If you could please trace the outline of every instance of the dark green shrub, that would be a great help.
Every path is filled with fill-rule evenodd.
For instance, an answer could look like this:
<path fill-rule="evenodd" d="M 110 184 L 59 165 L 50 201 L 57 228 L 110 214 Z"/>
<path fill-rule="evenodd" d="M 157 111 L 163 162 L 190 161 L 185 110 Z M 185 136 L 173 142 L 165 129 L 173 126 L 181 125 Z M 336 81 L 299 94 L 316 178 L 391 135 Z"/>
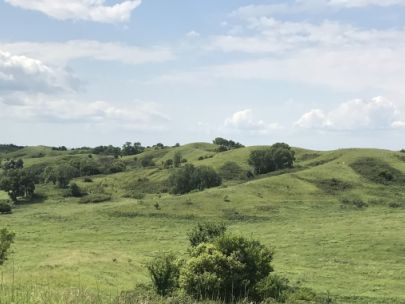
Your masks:
<path fill-rule="evenodd" d="M 354 199 L 347 198 L 343 198 L 342 200 L 341 198 L 342 207 L 355 207 L 359 209 L 365 208 L 368 207 L 368 204 L 364 202 L 364 201 L 358 198 L 352 198 Z"/>
<path fill-rule="evenodd" d="M 244 177 L 244 172 L 242 168 L 236 163 L 231 161 L 229 161 L 219 168 L 218 172 L 221 177 L 227 180 L 232 180 L 243 179 Z"/>
<path fill-rule="evenodd" d="M 195 167 L 189 164 L 179 169 L 170 176 L 168 182 L 171 187 L 171 192 L 175 194 L 184 194 L 190 192 L 194 190 L 199 190 L 201 191 L 207 188 L 215 187 L 221 185 L 222 181 L 221 177 L 210 167 Z"/>
<path fill-rule="evenodd" d="M 9 231 L 5 228 L 1 230 L 0 231 L 0 266 L 4 264 L 8 257 L 8 251 L 14 241 L 15 235 L 14 233 Z"/>
<path fill-rule="evenodd" d="M 153 156 L 149 155 L 145 156 L 141 159 L 141 166 L 144 167 L 150 167 L 155 166 L 155 162 L 153 160 Z"/>
<path fill-rule="evenodd" d="M 289 285 L 289 281 L 286 279 L 275 274 L 271 274 L 265 278 L 258 283 L 255 288 L 255 295 L 256 299 L 262 301 L 269 298 L 273 299 L 280 302 L 284 302 L 287 297 L 287 293 L 292 289 Z"/>
<path fill-rule="evenodd" d="M 2 201 L 4 200 L 0 201 L 0 214 L 8 214 L 12 213 L 12 209 L 11 204 L 7 201 Z"/>
<path fill-rule="evenodd" d="M 84 181 L 82 182 L 89 183 L 93 182 L 92 178 L 88 177 L 86 177 L 82 180 Z"/>
<path fill-rule="evenodd" d="M 390 202 L 388 206 L 391 208 L 398 208 L 402 207 L 402 204 L 397 202 Z"/>
<path fill-rule="evenodd" d="M 79 202 L 81 204 L 95 203 L 99 203 L 109 201 L 111 200 L 111 195 L 105 194 L 89 194 L 89 195 L 82 197 Z"/>
<path fill-rule="evenodd" d="M 83 196 L 83 193 L 80 187 L 75 183 L 72 183 L 69 185 L 69 189 L 71 196 L 75 197 L 79 197 Z"/>
<path fill-rule="evenodd" d="M 174 254 L 161 254 L 153 259 L 148 265 L 148 270 L 152 280 L 153 285 L 155 289 L 158 294 L 164 296 L 169 294 L 175 290 L 179 285 L 180 263 Z"/>
<path fill-rule="evenodd" d="M 194 247 L 198 246 L 199 244 L 207 242 L 211 242 L 218 237 L 223 236 L 227 229 L 225 224 L 221 223 L 198 223 L 188 234 L 188 238 L 191 246 Z"/>

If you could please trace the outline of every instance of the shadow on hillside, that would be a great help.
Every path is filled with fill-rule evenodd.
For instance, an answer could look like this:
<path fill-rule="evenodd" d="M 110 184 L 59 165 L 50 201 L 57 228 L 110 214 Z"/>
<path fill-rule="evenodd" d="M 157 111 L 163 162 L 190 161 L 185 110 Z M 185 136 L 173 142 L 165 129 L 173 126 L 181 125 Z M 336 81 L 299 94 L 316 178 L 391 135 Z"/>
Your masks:
<path fill-rule="evenodd" d="M 47 196 L 41 193 L 35 193 L 31 199 L 19 199 L 17 204 L 15 205 L 27 205 L 43 203 L 47 198 Z"/>

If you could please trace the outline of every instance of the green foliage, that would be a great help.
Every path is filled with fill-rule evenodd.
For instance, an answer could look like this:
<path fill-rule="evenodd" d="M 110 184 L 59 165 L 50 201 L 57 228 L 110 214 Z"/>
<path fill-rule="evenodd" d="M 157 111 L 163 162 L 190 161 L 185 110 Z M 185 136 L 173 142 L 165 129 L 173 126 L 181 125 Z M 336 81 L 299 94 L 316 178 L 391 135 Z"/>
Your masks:
<path fill-rule="evenodd" d="M 216 137 L 213 141 L 214 144 L 219 146 L 217 149 L 218 152 L 224 152 L 229 150 L 236 149 L 244 147 L 243 145 L 237 142 L 232 141 L 234 140 L 229 140 L 219 137 L 217 139 Z"/>
<path fill-rule="evenodd" d="M 12 212 L 12 208 L 10 203 L 9 202 L 4 200 L 0 200 L 0 214 L 10 214 Z"/>
<path fill-rule="evenodd" d="M 5 260 L 6 262 L 8 257 L 8 252 L 11 246 L 14 241 L 15 235 L 14 233 L 9 231 L 5 228 L 1 230 L 0 231 L 0 266 L 4 264 Z"/>
<path fill-rule="evenodd" d="M 405 185 L 405 174 L 389 165 L 389 164 L 379 159 L 375 158 L 365 157 L 357 160 L 350 164 L 351 168 L 357 173 L 363 177 L 373 182 L 386 185 L 393 184 L 401 185 Z"/>
<path fill-rule="evenodd" d="M 2 167 L 4 170 L 21 169 L 24 167 L 24 163 L 22 159 L 17 159 L 19 160 L 14 160 L 6 161 L 3 165 L 2 163 Z"/>
<path fill-rule="evenodd" d="M 354 187 L 351 183 L 340 180 L 336 178 L 330 178 L 332 179 L 328 179 L 316 180 L 316 185 L 323 191 L 330 194 L 335 194 L 352 189 Z"/>
<path fill-rule="evenodd" d="M 350 207 L 354 207 L 360 209 L 368 207 L 368 204 L 363 201 L 362 199 L 356 198 L 343 198 L 342 200 L 341 198 L 342 207 L 345 208 Z"/>
<path fill-rule="evenodd" d="M 179 285 L 180 263 L 174 254 L 161 254 L 154 258 L 148 265 L 148 270 L 154 287 L 156 291 L 159 295 L 165 296 L 169 294 L 175 290 Z"/>
<path fill-rule="evenodd" d="M 24 197 L 28 199 L 31 199 L 35 191 L 35 181 L 34 177 L 30 173 L 30 172 L 24 169 L 8 169 L 3 175 L 0 179 L 0 190 L 7 192 L 10 198 L 13 202 L 17 202 L 18 197 Z"/>
<path fill-rule="evenodd" d="M 203 243 L 195 247 L 190 250 L 190 258 L 186 263 L 180 274 L 180 285 L 186 293 L 198 299 L 220 299 L 228 302 L 248 297 L 254 290 L 257 283 L 269 275 L 273 270 L 270 264 L 272 260 L 272 252 L 258 241 L 250 240 L 243 237 L 225 235 L 218 238 L 212 243 Z"/>
<path fill-rule="evenodd" d="M 144 152 L 145 148 L 142 146 L 140 142 L 135 142 L 133 145 L 131 142 L 127 142 L 123 145 L 122 150 L 122 155 L 128 156 L 129 155 L 136 155 L 141 153 Z"/>
<path fill-rule="evenodd" d="M 195 167 L 191 164 L 188 164 L 183 167 L 179 169 L 170 176 L 168 181 L 171 188 L 171 192 L 175 194 L 184 194 L 189 192 L 193 190 L 203 190 L 207 188 L 215 187 L 221 185 L 222 181 L 220 176 L 210 167 L 203 166 L 201 167 Z"/>
<path fill-rule="evenodd" d="M 0 153 L 7 153 L 14 152 L 20 150 L 24 148 L 23 146 L 19 146 L 12 144 L 0 144 Z"/>
<path fill-rule="evenodd" d="M 292 168 L 295 160 L 295 153 L 290 146 L 284 143 L 277 143 L 270 147 L 270 148 L 255 150 L 251 152 L 249 158 L 248 163 L 253 167 L 255 174 L 263 174 L 282 169 Z"/>
<path fill-rule="evenodd" d="M 80 204 L 99 203 L 106 202 L 111 200 L 111 195 L 105 194 L 90 194 L 81 198 L 79 202 Z"/>
<path fill-rule="evenodd" d="M 172 167 L 173 165 L 173 160 L 171 159 L 167 159 L 163 164 L 164 168 L 167 169 Z"/>
<path fill-rule="evenodd" d="M 69 186 L 69 191 L 71 195 L 71 196 L 76 197 L 82 197 L 83 195 L 82 189 L 75 183 L 71 183 Z"/>
<path fill-rule="evenodd" d="M 246 178 L 246 176 L 244 170 L 235 162 L 231 161 L 227 161 L 226 163 L 219 168 L 218 172 L 221 177 L 227 180 L 237 180 Z"/>
<path fill-rule="evenodd" d="M 145 168 L 146 167 L 151 167 L 155 166 L 155 162 L 153 160 L 153 156 L 151 155 L 148 155 L 144 156 L 141 160 L 141 166 Z"/>
<path fill-rule="evenodd" d="M 75 167 L 71 165 L 66 164 L 62 164 L 60 165 L 46 168 L 43 174 L 45 182 L 51 182 L 58 185 L 58 187 L 62 188 L 66 188 L 72 179 L 76 177 L 80 176 L 80 174 L 79 170 Z"/>
<path fill-rule="evenodd" d="M 199 223 L 188 233 L 188 237 L 191 247 L 195 247 L 202 243 L 210 242 L 214 241 L 217 237 L 223 236 L 227 229 L 225 224 L 221 223 L 209 223 L 205 222 L 207 223 Z"/>
<path fill-rule="evenodd" d="M 258 300 L 262 301 L 270 298 L 275 300 L 279 302 L 285 302 L 289 292 L 292 290 L 287 279 L 273 273 L 272 273 L 256 284 L 254 292 L 254 297 Z"/>
<path fill-rule="evenodd" d="M 181 153 L 177 151 L 174 155 L 173 160 L 173 164 L 175 168 L 177 168 L 181 165 L 182 161 L 182 155 Z"/>

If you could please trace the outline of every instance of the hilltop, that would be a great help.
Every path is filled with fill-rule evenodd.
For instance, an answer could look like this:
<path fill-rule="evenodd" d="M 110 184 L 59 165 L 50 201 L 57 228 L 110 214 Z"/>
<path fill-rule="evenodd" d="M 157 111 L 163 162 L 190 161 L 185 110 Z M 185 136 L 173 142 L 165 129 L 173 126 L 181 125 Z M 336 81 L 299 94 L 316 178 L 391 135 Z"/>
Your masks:
<path fill-rule="evenodd" d="M 0 159 L 23 159 L 25 168 L 35 170 L 79 160 L 101 161 L 109 170 L 94 175 L 77 177 L 73 181 L 86 193 L 106 195 L 107 199 L 100 203 L 78 204 L 83 199 L 66 196 L 64 190 L 51 183 L 39 183 L 36 187 L 36 195 L 32 202 L 16 205 L 11 215 L 0 215 L 1 226 L 6 226 L 16 232 L 17 238 L 13 255 L 14 271 L 10 263 L 6 265 L 4 272 L 5 285 L 10 284 L 13 274 L 19 285 L 31 285 L 35 282 L 57 290 L 81 285 L 92 290 L 100 288 L 108 293 L 133 289 L 135 284 L 149 281 L 144 264 L 158 252 L 172 250 L 184 255 L 186 247 L 186 232 L 197 222 L 208 220 L 225 221 L 233 232 L 251 236 L 272 247 L 275 253 L 274 265 L 276 270 L 296 283 L 320 293 L 328 293 L 343 303 L 405 303 L 404 289 L 405 258 L 404 251 L 405 237 L 401 232 L 405 227 L 405 153 L 378 149 L 343 149 L 325 152 L 294 148 L 296 161 L 293 168 L 280 170 L 257 176 L 250 175 L 249 156 L 252 151 L 266 147 L 241 147 L 221 152 L 217 144 L 193 143 L 184 146 L 149 148 L 136 155 L 117 157 L 95 154 L 88 148 L 75 150 L 53 149 L 49 147 L 18 147 L 0 153 Z M 180 195 L 169 194 L 167 180 L 177 169 L 171 166 L 165 166 L 166 161 L 173 159 L 176 153 L 182 155 L 183 163 L 211 167 L 220 173 L 225 162 L 233 162 L 239 169 L 235 172 L 222 172 L 222 186 Z M 120 172 L 110 172 L 115 161 L 126 165 Z M 7 199 L 7 194 L 3 192 L 0 199 Z M 148 164 L 141 165 L 146 158 Z"/>

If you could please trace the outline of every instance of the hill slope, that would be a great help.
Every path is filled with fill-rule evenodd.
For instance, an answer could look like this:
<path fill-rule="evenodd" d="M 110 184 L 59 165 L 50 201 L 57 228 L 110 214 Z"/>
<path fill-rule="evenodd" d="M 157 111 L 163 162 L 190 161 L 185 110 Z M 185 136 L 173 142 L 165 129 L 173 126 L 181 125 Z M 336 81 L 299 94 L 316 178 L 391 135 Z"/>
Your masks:
<path fill-rule="evenodd" d="M 187 245 L 186 232 L 198 221 L 215 219 L 226 222 L 232 231 L 253 237 L 274 248 L 275 254 L 274 265 L 276 270 L 293 281 L 322 293 L 328 292 L 343 303 L 405 303 L 404 287 L 405 257 L 405 235 L 400 232 L 405 230 L 405 158 L 403 153 L 369 149 L 352 149 L 324 152 L 296 149 L 296 168 L 249 179 L 242 177 L 232 180 L 225 180 L 223 186 L 181 196 L 167 194 L 165 181 L 174 169 L 164 169 L 161 164 L 179 151 L 188 163 L 211 166 L 218 170 L 227 161 L 234 161 L 245 171 L 249 169 L 247 161 L 250 151 L 263 147 L 249 147 L 218 153 L 215 145 L 198 143 L 161 150 L 148 150 L 142 154 L 122 158 L 127 165 L 127 171 L 114 174 L 93 176 L 90 184 L 79 178 L 75 180 L 86 191 L 100 191 L 112 195 L 112 201 L 100 204 L 78 204 L 78 199 L 62 197 L 62 191 L 51 184 L 39 185 L 36 191 L 43 196 L 39 203 L 17 206 L 12 215 L 0 216 L 0 225 L 9 227 L 17 233 L 13 266 L 9 262 L 4 269 L 4 283 L 10 284 L 14 272 L 15 281 L 23 285 L 36 283 L 62 289 L 82 285 L 95 290 L 99 288 L 107 292 L 132 289 L 136 283 L 148 281 L 144 263 L 157 252 L 172 250 L 183 254 Z M 29 147 L 10 153 L 1 154 L 2 159 L 22 157 L 27 166 L 56 164 L 89 157 L 86 153 L 78 154 L 73 151 L 54 151 L 45 147 Z M 138 165 L 139 160 L 147 156 L 152 156 L 155 166 L 144 168 Z"/>

